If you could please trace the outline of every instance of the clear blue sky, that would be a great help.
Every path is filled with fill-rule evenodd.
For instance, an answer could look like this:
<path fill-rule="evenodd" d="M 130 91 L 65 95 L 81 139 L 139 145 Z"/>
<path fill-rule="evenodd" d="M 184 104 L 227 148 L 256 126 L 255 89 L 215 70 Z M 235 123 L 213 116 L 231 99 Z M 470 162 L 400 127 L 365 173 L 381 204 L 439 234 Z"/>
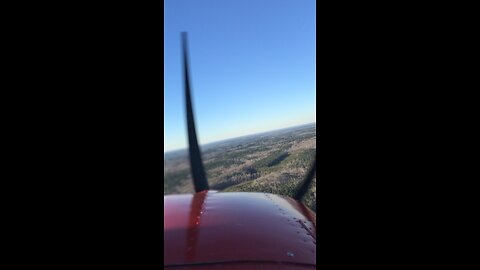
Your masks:
<path fill-rule="evenodd" d="M 164 101 L 164 146 L 165 151 L 186 148 L 187 139 L 182 77 L 180 32 L 187 31 L 189 36 L 189 45 L 192 92 L 198 139 L 200 144 L 307 123 L 315 122 L 316 102 L 316 0 L 165 0 L 164 9 Z"/>

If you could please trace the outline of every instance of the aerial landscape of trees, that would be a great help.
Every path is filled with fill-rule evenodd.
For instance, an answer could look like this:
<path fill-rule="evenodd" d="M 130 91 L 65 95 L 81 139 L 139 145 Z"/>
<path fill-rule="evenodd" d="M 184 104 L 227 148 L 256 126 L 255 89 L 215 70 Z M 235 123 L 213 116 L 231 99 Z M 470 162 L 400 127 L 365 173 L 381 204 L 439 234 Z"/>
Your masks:
<path fill-rule="evenodd" d="M 315 159 L 316 147 L 316 125 L 311 125 L 265 135 L 254 136 L 245 141 L 238 142 L 234 141 L 217 149 L 209 149 L 204 155 L 204 165 L 211 189 L 226 192 L 265 192 L 287 196 L 293 196 L 299 183 L 303 180 Z M 173 158 L 166 158 L 164 168 L 164 194 L 183 193 L 190 193 L 194 190 L 191 182 L 190 169 L 186 155 Z M 304 202 L 315 211 L 316 191 L 316 179 L 314 179 L 311 188 L 304 198 Z"/>

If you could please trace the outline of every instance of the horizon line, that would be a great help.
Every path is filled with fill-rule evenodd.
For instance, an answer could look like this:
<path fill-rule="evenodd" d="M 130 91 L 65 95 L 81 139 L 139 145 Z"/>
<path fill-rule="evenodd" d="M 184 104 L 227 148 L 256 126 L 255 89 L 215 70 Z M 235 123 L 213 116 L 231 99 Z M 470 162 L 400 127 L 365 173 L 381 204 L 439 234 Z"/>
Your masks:
<path fill-rule="evenodd" d="M 274 129 L 266 131 L 264 131 L 248 134 L 238 136 L 234 137 L 227 138 L 215 141 L 209 142 L 202 144 L 198 145 L 201 146 L 205 146 L 210 144 L 217 143 L 233 139 L 237 139 L 249 136 L 263 134 L 263 133 L 267 133 L 275 131 L 279 131 L 284 129 L 298 127 L 306 125 L 316 124 L 316 120 L 315 122 L 311 122 L 297 125 L 284 127 L 282 128 Z M 180 148 L 164 151 L 164 155 L 165 154 L 172 152 L 184 150 L 188 150 L 188 146 Z"/>

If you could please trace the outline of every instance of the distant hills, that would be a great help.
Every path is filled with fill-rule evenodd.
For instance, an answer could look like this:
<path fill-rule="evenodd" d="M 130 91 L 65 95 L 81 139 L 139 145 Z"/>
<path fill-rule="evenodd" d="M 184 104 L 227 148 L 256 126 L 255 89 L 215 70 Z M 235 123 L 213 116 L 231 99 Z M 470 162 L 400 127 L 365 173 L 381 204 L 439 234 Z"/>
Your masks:
<path fill-rule="evenodd" d="M 233 138 L 231 138 L 215 142 L 212 142 L 207 144 L 201 145 L 202 152 L 208 150 L 226 145 L 238 144 L 247 143 L 251 140 L 260 137 L 276 136 L 296 130 L 307 129 L 316 126 L 316 123 L 311 123 L 290 127 L 264 132 Z M 188 155 L 188 149 L 188 148 L 170 151 L 164 153 L 164 158 L 167 159 L 180 157 Z"/>

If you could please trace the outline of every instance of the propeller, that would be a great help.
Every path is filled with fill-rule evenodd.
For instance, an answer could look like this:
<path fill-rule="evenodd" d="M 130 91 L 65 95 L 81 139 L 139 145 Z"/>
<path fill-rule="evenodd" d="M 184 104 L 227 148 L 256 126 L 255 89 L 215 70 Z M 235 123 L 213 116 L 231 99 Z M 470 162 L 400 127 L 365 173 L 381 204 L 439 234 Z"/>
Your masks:
<path fill-rule="evenodd" d="M 188 49 L 187 42 L 187 33 L 182 31 L 181 35 L 182 39 L 183 55 L 184 81 L 185 92 L 186 110 L 188 134 L 190 167 L 193 178 L 194 189 L 197 193 L 204 191 L 209 190 L 209 186 L 202 160 L 200 151 L 197 139 L 194 119 L 192 106 L 191 91 L 191 87 L 189 75 Z M 299 201 L 304 197 L 310 186 L 315 175 L 316 167 L 316 157 L 314 162 L 307 175 L 297 189 L 296 193 L 293 198 Z"/>
<path fill-rule="evenodd" d="M 186 105 L 187 126 L 188 130 L 189 154 L 190 163 L 193 180 L 194 187 L 196 192 L 201 192 L 209 189 L 209 185 L 206 176 L 197 139 L 194 118 L 193 113 L 190 87 L 188 58 L 187 37 L 187 33 L 182 31 L 183 58 L 185 95 Z"/>
<path fill-rule="evenodd" d="M 311 168 L 310 169 L 307 175 L 297 189 L 297 191 L 293 198 L 296 200 L 300 201 L 306 193 L 308 190 L 312 182 L 313 178 L 315 174 L 316 168 L 316 158 L 315 158 Z"/>

